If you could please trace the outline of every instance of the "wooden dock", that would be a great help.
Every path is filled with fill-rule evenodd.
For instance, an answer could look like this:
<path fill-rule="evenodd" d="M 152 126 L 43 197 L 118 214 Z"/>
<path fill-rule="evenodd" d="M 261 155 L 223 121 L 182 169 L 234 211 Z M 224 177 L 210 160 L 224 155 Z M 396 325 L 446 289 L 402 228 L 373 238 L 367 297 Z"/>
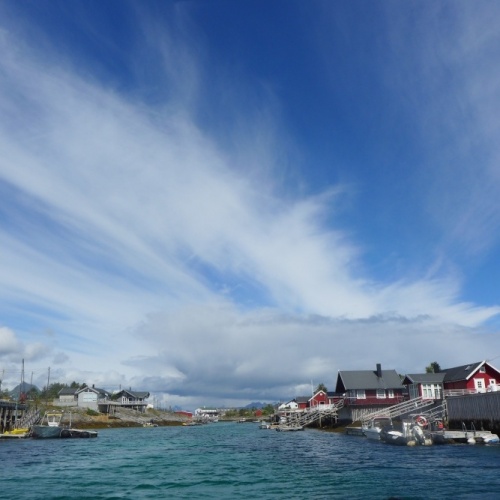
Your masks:
<path fill-rule="evenodd" d="M 0 400 L 0 433 L 15 428 L 17 422 L 21 420 L 25 413 L 26 409 L 26 405 L 21 403 L 11 402 L 13 401 Z"/>
<path fill-rule="evenodd" d="M 445 430 L 440 433 L 443 437 L 445 441 L 452 441 L 457 442 L 468 443 L 472 439 L 478 443 L 482 443 L 495 435 L 489 431 L 479 430 L 481 431 L 471 430 Z"/>

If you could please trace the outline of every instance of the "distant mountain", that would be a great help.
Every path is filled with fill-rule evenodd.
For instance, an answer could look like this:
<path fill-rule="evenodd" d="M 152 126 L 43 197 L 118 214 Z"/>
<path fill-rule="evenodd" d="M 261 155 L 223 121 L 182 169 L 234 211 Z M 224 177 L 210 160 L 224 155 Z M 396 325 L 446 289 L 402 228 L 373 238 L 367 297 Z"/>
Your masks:
<path fill-rule="evenodd" d="M 245 409 L 253 409 L 251 408 L 257 409 L 261 409 L 265 407 L 269 404 L 273 404 L 272 403 L 254 402 L 251 403 L 243 407 Z"/>
<path fill-rule="evenodd" d="M 10 391 L 9 392 L 10 397 L 13 399 L 18 399 L 20 395 L 20 392 L 26 394 L 32 390 L 32 389 L 36 391 L 36 392 L 40 392 L 40 391 L 37 386 L 34 385 L 26 382 L 21 383 L 23 384 L 18 384 L 15 388 Z"/>

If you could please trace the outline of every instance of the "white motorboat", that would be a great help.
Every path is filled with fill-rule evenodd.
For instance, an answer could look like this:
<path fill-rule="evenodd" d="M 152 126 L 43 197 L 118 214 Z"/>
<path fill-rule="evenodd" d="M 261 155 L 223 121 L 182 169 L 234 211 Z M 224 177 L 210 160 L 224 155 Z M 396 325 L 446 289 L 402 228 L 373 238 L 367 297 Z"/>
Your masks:
<path fill-rule="evenodd" d="M 369 439 L 374 440 L 380 440 L 380 433 L 383 427 L 390 426 L 392 425 L 392 420 L 388 417 L 376 417 L 372 419 L 366 424 L 362 426 L 362 430 L 364 435 Z"/>

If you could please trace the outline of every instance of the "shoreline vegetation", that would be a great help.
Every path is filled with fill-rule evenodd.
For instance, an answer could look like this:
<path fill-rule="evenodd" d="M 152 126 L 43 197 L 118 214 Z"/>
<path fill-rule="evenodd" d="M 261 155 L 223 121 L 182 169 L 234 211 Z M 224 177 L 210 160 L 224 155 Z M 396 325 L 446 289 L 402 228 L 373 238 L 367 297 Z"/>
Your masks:
<path fill-rule="evenodd" d="M 187 416 L 170 411 L 149 409 L 144 413 L 134 410 L 121 408 L 116 410 L 114 415 L 103 414 L 93 410 L 75 407 L 63 409 L 59 407 L 47 406 L 49 407 L 42 406 L 40 410 L 42 414 L 46 412 L 63 413 L 63 417 L 61 421 L 62 425 L 80 429 L 132 428 L 151 424 L 155 424 L 160 427 L 167 426 L 180 426 L 193 420 Z M 221 418 L 218 422 L 237 422 L 239 417 Z"/>
<path fill-rule="evenodd" d="M 118 410 L 114 415 L 103 414 L 92 410 L 79 408 L 65 408 L 64 411 L 60 408 L 56 407 L 48 407 L 40 409 L 42 414 L 46 411 L 57 413 L 62 412 L 63 416 L 61 424 L 66 426 L 71 424 L 72 428 L 89 429 L 124 428 L 131 427 L 141 427 L 147 424 L 153 423 L 159 426 L 178 426 L 189 420 L 187 417 L 169 411 L 155 410 L 150 409 L 143 413 L 135 410 L 125 409 Z"/>

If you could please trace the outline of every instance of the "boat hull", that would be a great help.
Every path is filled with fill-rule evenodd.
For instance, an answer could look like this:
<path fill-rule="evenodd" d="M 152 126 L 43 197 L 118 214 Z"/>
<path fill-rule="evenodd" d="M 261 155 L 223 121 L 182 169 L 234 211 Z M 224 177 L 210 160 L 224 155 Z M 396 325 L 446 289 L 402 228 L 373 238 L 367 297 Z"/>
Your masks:
<path fill-rule="evenodd" d="M 379 428 L 363 428 L 362 430 L 364 435 L 369 439 L 379 441 L 380 439 L 380 433 L 381 429 Z"/>
<path fill-rule="evenodd" d="M 61 437 L 61 433 L 62 429 L 60 427 L 56 426 L 34 425 L 32 431 L 32 437 L 39 439 L 48 439 L 57 438 Z"/>

